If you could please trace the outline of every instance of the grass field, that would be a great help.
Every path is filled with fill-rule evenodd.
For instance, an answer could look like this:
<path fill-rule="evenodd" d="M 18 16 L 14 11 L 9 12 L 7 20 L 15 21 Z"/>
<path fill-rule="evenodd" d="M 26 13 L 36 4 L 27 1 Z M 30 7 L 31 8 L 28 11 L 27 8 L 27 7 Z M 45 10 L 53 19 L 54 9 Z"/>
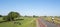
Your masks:
<path fill-rule="evenodd" d="M 0 21 L 4 21 L 2 16 L 1 18 L 0 16 Z"/>
<path fill-rule="evenodd" d="M 23 20 L 13 21 L 0 23 L 0 27 L 36 27 L 36 24 L 35 19 L 37 18 L 29 17 L 20 17 L 21 19 L 25 19 Z M 14 22 L 18 22 L 22 24 L 21 25 L 17 24 L 14 24 Z M 2 18 L 0 18 L 1 22 L 2 20 Z"/>

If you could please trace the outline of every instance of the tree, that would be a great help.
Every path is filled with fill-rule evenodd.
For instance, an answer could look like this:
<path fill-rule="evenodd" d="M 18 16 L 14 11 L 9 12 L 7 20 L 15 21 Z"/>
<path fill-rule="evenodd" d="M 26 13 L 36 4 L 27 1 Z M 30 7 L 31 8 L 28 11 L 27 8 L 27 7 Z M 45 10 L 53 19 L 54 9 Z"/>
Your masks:
<path fill-rule="evenodd" d="M 21 15 L 17 12 L 10 12 L 8 15 L 9 20 L 14 20 L 14 18 L 16 18 L 20 16 Z"/>
<path fill-rule="evenodd" d="M 18 12 L 10 12 L 8 15 L 3 17 L 3 20 L 9 21 L 13 21 L 15 17 L 16 18 L 21 16 L 20 15 Z"/>
<path fill-rule="evenodd" d="M 0 15 L 1 18 L 3 16 L 1 15 Z"/>
<path fill-rule="evenodd" d="M 33 17 L 36 17 L 34 14 Z"/>
<path fill-rule="evenodd" d="M 28 17 L 26 14 L 24 17 Z"/>

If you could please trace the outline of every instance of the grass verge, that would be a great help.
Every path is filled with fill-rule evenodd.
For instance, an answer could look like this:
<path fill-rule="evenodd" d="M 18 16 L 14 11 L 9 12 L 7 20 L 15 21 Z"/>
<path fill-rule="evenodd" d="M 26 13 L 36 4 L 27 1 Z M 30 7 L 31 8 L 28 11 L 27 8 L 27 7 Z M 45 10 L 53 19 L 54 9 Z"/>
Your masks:
<path fill-rule="evenodd" d="M 14 21 L 8 22 L 0 23 L 0 27 L 36 27 L 36 23 L 35 20 L 36 18 L 29 17 L 31 18 L 27 17 L 19 17 L 25 20 L 20 20 L 22 21 L 18 20 L 20 21 Z M 17 24 L 14 24 L 14 22 L 18 22 L 22 24 L 21 25 Z"/>

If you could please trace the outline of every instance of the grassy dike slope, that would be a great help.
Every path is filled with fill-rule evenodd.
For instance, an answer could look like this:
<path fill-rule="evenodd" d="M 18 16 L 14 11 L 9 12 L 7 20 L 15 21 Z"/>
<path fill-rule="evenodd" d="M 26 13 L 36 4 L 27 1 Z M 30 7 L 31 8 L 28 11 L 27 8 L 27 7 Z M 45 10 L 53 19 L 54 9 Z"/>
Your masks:
<path fill-rule="evenodd" d="M 60 18 L 54 18 L 54 20 L 53 20 L 55 24 L 60 24 Z M 44 18 L 46 21 L 51 22 L 52 22 L 52 20 L 49 16 L 49 18 Z"/>
<path fill-rule="evenodd" d="M 27 17 L 20 17 L 25 20 L 14 21 L 8 22 L 6 22 L 0 23 L 0 27 L 36 27 L 36 21 L 35 23 L 36 18 L 29 17 L 31 18 Z M 17 24 L 14 24 L 14 22 L 18 22 L 22 24 L 21 25 Z"/>

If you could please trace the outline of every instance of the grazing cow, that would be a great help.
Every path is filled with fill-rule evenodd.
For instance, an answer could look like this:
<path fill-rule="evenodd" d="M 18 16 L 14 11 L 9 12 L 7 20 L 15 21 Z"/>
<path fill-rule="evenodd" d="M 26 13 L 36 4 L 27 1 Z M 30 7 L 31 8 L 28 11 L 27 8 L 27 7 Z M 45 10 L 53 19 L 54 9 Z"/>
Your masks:
<path fill-rule="evenodd" d="M 54 18 L 52 18 L 52 22 L 54 23 Z"/>

